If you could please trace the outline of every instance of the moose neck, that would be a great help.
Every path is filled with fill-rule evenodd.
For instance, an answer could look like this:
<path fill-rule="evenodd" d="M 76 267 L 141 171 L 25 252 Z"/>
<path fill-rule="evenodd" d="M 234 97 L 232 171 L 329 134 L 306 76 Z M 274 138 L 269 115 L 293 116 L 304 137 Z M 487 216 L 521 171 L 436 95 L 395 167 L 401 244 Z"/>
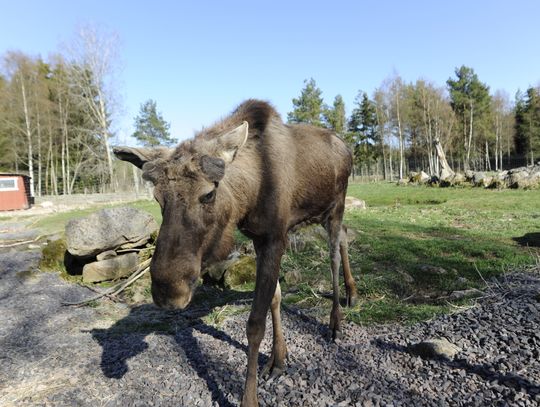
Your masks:
<path fill-rule="evenodd" d="M 228 189 L 231 197 L 232 211 L 230 221 L 236 226 L 243 220 L 256 208 L 257 202 L 260 197 L 261 175 L 261 169 L 259 156 L 252 149 L 247 149 L 243 154 L 239 154 L 233 163 L 227 168 L 225 177 L 223 181 L 224 186 Z"/>

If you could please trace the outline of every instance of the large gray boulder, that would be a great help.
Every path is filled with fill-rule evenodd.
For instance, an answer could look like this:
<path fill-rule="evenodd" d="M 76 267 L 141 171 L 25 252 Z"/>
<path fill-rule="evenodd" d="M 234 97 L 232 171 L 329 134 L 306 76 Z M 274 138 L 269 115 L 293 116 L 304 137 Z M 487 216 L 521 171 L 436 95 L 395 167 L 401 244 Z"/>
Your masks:
<path fill-rule="evenodd" d="M 134 272 L 138 264 L 138 257 L 137 253 L 132 252 L 126 254 L 99 261 L 93 262 L 85 265 L 82 272 L 83 282 L 88 283 L 94 283 L 98 282 L 118 279 L 129 275 Z"/>
<path fill-rule="evenodd" d="M 152 234 L 158 230 L 158 224 L 150 214 L 141 210 L 129 207 L 117 207 L 103 209 L 86 217 L 69 221 L 66 227 L 67 250 L 74 256 L 86 258 L 93 257 L 102 252 L 109 250 L 141 246 L 148 242 Z"/>

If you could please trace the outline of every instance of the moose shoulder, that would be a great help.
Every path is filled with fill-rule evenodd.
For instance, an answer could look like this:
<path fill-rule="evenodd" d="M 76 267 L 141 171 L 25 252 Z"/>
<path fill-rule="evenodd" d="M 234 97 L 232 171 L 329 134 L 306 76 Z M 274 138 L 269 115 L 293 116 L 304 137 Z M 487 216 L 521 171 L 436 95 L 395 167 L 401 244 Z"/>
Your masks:
<path fill-rule="evenodd" d="M 284 368 L 286 349 L 281 327 L 280 312 L 281 294 L 278 279 L 281 258 L 286 248 L 288 230 L 302 223 L 315 222 L 322 224 L 328 233 L 333 287 L 333 305 L 330 318 L 330 326 L 334 338 L 339 334 L 342 317 L 339 302 L 339 267 L 342 262 L 348 304 L 354 302 L 357 295 L 354 281 L 349 267 L 346 237 L 342 223 L 346 190 L 352 164 L 351 153 L 342 140 L 329 130 L 306 125 L 285 125 L 271 105 L 263 101 L 249 100 L 240 105 L 232 114 L 179 145 L 176 149 L 141 149 L 118 147 L 114 149 L 116 156 L 142 168 L 144 178 L 153 182 L 155 197 L 161 207 L 163 219 L 150 269 L 153 301 L 159 306 L 167 308 L 183 308 L 188 305 L 203 265 L 225 258 L 231 250 L 236 227 L 253 240 L 257 256 L 257 271 L 254 298 L 247 325 L 248 351 L 248 367 L 242 406 L 257 406 L 257 362 L 260 343 L 264 334 L 267 311 L 271 310 L 274 336 L 272 354 L 264 371 L 279 374 Z"/>

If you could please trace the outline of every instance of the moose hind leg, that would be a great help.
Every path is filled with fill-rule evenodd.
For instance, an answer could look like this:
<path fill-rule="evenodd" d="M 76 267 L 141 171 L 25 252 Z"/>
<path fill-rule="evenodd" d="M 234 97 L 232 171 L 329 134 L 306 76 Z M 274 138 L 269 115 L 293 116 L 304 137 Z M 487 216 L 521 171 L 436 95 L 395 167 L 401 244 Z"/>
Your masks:
<path fill-rule="evenodd" d="M 270 357 L 261 374 L 261 376 L 271 375 L 271 377 L 276 377 L 284 371 L 285 365 L 285 360 L 287 353 L 286 343 L 285 342 L 282 329 L 280 309 L 281 299 L 281 291 L 279 282 L 278 280 L 275 293 L 271 303 L 271 312 L 273 328 L 273 345 Z"/>
<path fill-rule="evenodd" d="M 330 327 L 333 341 L 341 335 L 341 327 L 342 313 L 339 301 L 339 268 L 341 259 L 340 252 L 341 222 L 342 215 L 338 217 L 330 217 L 325 224 L 325 229 L 327 230 L 329 237 L 329 242 L 332 280 L 333 294 L 333 303 L 330 318 Z"/>
<path fill-rule="evenodd" d="M 355 280 L 352 275 L 349 261 L 348 248 L 347 229 L 345 225 L 342 225 L 341 231 L 340 242 L 340 252 L 343 270 L 343 273 L 346 291 L 346 305 L 349 307 L 353 307 L 356 303 L 358 298 Z"/>

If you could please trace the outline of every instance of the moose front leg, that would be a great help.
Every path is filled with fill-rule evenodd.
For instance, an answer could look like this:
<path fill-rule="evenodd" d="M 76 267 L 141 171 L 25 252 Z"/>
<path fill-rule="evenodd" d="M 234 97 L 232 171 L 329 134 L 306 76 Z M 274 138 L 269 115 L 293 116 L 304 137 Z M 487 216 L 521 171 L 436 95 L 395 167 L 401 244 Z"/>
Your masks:
<path fill-rule="evenodd" d="M 276 289 L 278 279 L 280 263 L 285 247 L 285 239 L 275 239 L 273 240 L 254 240 L 254 243 L 257 255 L 257 268 L 255 290 L 252 307 L 247 324 L 248 354 L 248 360 L 247 373 L 243 398 L 242 399 L 242 407 L 253 407 L 258 406 L 257 389 L 257 379 L 258 357 L 260 344 L 264 336 L 266 317 Z"/>
<path fill-rule="evenodd" d="M 276 289 L 271 304 L 271 310 L 273 329 L 273 345 L 271 355 L 261 374 L 262 377 L 270 373 L 273 378 L 279 375 L 283 372 L 285 366 L 285 360 L 287 352 L 286 345 L 283 334 L 282 328 L 280 311 L 281 297 L 281 292 L 279 280 L 277 282 Z"/>

